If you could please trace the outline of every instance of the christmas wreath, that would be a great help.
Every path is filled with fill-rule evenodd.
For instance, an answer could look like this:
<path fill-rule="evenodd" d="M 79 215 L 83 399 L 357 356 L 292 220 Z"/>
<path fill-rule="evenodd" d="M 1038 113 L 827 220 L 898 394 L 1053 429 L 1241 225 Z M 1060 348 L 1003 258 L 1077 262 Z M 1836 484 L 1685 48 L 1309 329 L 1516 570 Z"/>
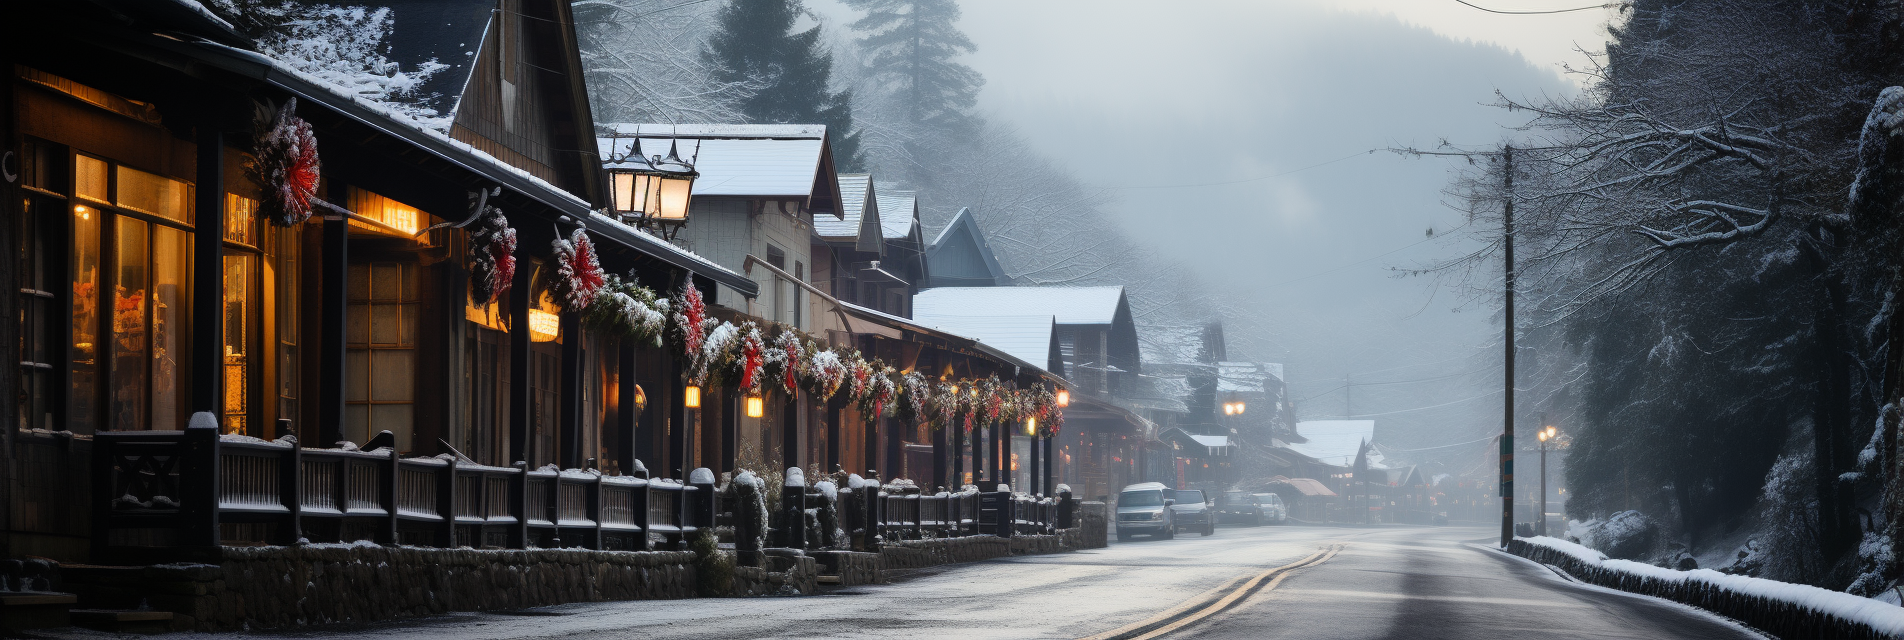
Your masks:
<path fill-rule="evenodd" d="M 606 277 L 598 262 L 595 250 L 585 230 L 578 227 L 567 240 L 559 238 L 551 242 L 557 267 L 554 280 L 550 285 L 550 292 L 561 309 L 572 312 L 585 310 L 594 300 L 596 294 L 606 283 Z"/>
<path fill-rule="evenodd" d="M 261 127 L 253 145 L 253 157 L 246 167 L 246 174 L 264 190 L 258 212 L 276 226 L 287 227 L 303 222 L 311 216 L 311 202 L 318 184 L 320 167 L 316 141 L 310 124 L 295 115 L 296 101 L 294 97 L 284 104 L 270 123 Z"/>
<path fill-rule="evenodd" d="M 472 301 L 479 305 L 487 304 L 503 295 L 512 285 L 516 266 L 514 253 L 516 246 L 516 232 L 508 226 L 508 221 L 499 209 L 487 206 L 471 236 L 472 242 L 470 248 L 471 271 L 470 290 Z"/>

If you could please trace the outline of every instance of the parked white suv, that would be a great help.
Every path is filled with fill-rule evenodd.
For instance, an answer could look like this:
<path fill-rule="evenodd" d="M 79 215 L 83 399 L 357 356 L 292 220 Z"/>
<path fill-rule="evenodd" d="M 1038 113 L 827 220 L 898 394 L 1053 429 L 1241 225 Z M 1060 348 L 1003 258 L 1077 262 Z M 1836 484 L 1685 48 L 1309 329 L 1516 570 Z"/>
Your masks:
<path fill-rule="evenodd" d="M 1116 533 L 1119 541 L 1128 541 L 1132 535 L 1147 534 L 1166 539 L 1173 538 L 1176 531 L 1175 517 L 1170 506 L 1174 504 L 1174 492 L 1161 483 L 1152 482 L 1129 485 L 1120 492 L 1116 504 Z"/>

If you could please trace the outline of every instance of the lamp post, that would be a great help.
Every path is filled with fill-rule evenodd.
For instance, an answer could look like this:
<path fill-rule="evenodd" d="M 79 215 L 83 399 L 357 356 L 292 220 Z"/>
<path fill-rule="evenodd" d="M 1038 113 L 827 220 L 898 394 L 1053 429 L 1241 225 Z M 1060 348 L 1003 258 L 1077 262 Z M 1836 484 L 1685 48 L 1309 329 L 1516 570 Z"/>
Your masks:
<path fill-rule="evenodd" d="M 687 222 L 693 182 L 699 176 L 692 162 L 679 159 L 677 143 L 671 141 L 668 155 L 643 156 L 638 132 L 632 139 L 626 153 L 620 149 L 620 136 L 613 137 L 610 156 L 603 166 L 609 175 L 610 201 L 612 213 L 624 222 L 655 230 L 668 240 Z"/>
<path fill-rule="evenodd" d="M 1536 535 L 1546 536 L 1547 481 L 1546 457 L 1547 449 L 1547 441 L 1554 438 L 1557 434 L 1557 429 L 1553 426 L 1549 425 L 1537 433 L 1540 448 L 1541 470 L 1540 495 L 1536 527 Z"/>

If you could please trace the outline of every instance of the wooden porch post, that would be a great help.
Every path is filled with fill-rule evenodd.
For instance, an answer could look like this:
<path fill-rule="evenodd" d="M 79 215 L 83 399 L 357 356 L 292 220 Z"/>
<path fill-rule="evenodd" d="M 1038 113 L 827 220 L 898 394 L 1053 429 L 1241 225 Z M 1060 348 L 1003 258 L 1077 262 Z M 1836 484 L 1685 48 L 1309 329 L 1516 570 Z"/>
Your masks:
<path fill-rule="evenodd" d="M 635 403 L 638 365 L 635 347 L 630 344 L 620 344 L 617 348 L 617 405 L 616 420 L 613 427 L 619 435 L 613 454 L 619 467 L 624 475 L 631 475 L 643 447 L 638 443 L 642 432 L 639 428 L 645 413 L 638 411 Z"/>
<path fill-rule="evenodd" d="M 577 469 L 583 467 L 584 457 L 581 428 L 582 398 L 582 374 L 584 363 L 583 339 L 579 313 L 565 312 L 560 315 L 560 332 L 563 338 L 559 373 L 560 381 L 558 446 L 560 453 L 558 461 L 562 469 Z"/>
<path fill-rule="evenodd" d="M 318 408 L 317 412 L 319 441 L 316 446 L 327 447 L 344 439 L 346 373 L 345 364 L 347 350 L 346 317 L 348 302 L 348 222 L 339 212 L 327 210 L 324 216 L 319 335 L 317 342 L 319 350 Z M 326 196 L 333 201 L 342 199 L 346 186 L 333 180 L 326 186 Z"/>
<path fill-rule="evenodd" d="M 782 413 L 782 467 L 779 471 L 798 466 L 801 452 L 801 442 L 799 425 L 800 403 L 797 392 L 785 394 L 785 401 Z"/>
<path fill-rule="evenodd" d="M 223 431 L 223 384 L 224 368 L 222 239 L 224 227 L 224 169 L 222 133 L 208 118 L 198 123 L 196 139 L 196 163 L 197 181 L 194 206 L 197 231 L 194 235 L 194 259 L 192 311 L 193 316 L 190 352 L 191 412 L 210 412 L 219 417 Z M 216 113 L 216 108 L 206 105 L 207 112 Z M 247 435 L 267 436 L 262 432 Z"/>
<path fill-rule="evenodd" d="M 513 462 L 533 462 L 528 448 L 531 413 L 530 391 L 531 377 L 531 350 L 532 342 L 529 317 L 533 265 L 519 264 L 514 276 L 508 311 L 510 315 L 509 368 L 510 400 L 508 422 L 510 448 L 503 460 Z"/>
<path fill-rule="evenodd" d="M 667 397 L 668 416 L 667 457 L 662 468 L 657 471 L 661 477 L 675 477 L 684 478 L 689 468 L 686 461 L 687 444 L 686 433 L 688 426 L 689 411 L 685 406 L 682 395 L 685 384 L 682 379 L 684 359 L 669 351 L 665 368 L 669 389 Z"/>
<path fill-rule="evenodd" d="M 840 394 L 836 393 L 829 401 L 826 413 L 827 453 L 826 466 L 820 470 L 822 474 L 831 472 L 833 468 L 842 464 L 842 440 L 844 431 L 842 427 L 842 412 L 845 402 L 844 397 Z"/>
<path fill-rule="evenodd" d="M 936 483 L 953 489 L 957 488 L 952 484 L 948 483 L 949 472 L 947 462 L 949 451 L 947 432 L 952 428 L 948 426 L 943 426 L 932 432 L 932 475 Z"/>

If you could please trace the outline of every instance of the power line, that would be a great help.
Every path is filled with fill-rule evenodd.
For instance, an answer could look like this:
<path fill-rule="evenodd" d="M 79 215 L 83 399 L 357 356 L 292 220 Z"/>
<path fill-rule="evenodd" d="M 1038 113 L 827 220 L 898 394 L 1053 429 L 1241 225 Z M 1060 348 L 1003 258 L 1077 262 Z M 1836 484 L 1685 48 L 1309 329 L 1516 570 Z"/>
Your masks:
<path fill-rule="evenodd" d="M 1442 445 L 1421 448 L 1405 449 L 1399 449 L 1382 446 L 1377 446 L 1385 453 L 1400 453 L 1417 452 L 1456 447 L 1492 441 L 1498 438 L 1498 436 L 1488 436 L 1478 439 L 1464 442 Z"/>
<path fill-rule="evenodd" d="M 1553 14 L 1573 12 L 1596 9 L 1613 8 L 1624 6 L 1624 3 L 1614 3 L 1566 9 L 1521 11 L 1513 10 L 1496 10 L 1473 4 L 1464 0 L 1455 0 L 1456 2 L 1469 7 L 1491 13 L 1510 15 L 1532 15 Z"/>
<path fill-rule="evenodd" d="M 1440 408 L 1481 399 L 1502 393 L 1502 390 L 1495 390 L 1480 395 L 1440 404 L 1393 411 L 1368 414 L 1358 414 L 1345 418 L 1328 418 L 1331 419 L 1359 419 L 1399 414 Z"/>
<path fill-rule="evenodd" d="M 1220 186 L 1249 183 L 1285 176 L 1375 153 L 1378 149 L 1371 149 L 1364 152 L 1360 152 L 1276 174 L 1238 180 L 1217 182 L 1164 185 L 1130 185 L 1113 187 L 1117 189 L 1157 189 Z"/>
<path fill-rule="evenodd" d="M 1340 271 L 1388 256 L 1416 246 L 1437 238 L 1431 236 L 1387 252 L 1330 269 L 1267 285 L 1263 288 L 1272 288 L 1305 280 Z M 1436 235 L 1444 235 L 1449 232 L 1465 227 L 1466 223 L 1461 224 Z"/>

